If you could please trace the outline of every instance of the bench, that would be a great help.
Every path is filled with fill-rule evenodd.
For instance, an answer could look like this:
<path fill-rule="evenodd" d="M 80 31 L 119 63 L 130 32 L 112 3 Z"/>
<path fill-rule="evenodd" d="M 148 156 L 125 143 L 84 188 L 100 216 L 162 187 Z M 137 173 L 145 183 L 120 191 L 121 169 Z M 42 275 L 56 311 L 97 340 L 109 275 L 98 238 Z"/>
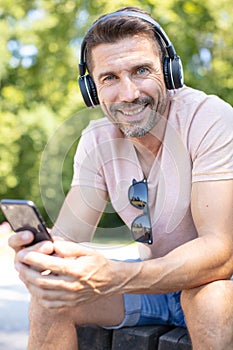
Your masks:
<path fill-rule="evenodd" d="M 116 330 L 108 330 L 93 326 L 77 327 L 78 341 L 78 349 L 81 350 L 191 350 L 192 348 L 190 338 L 186 329 L 180 327 L 176 327 L 159 325 L 151 326 L 147 326 L 129 327 Z"/>

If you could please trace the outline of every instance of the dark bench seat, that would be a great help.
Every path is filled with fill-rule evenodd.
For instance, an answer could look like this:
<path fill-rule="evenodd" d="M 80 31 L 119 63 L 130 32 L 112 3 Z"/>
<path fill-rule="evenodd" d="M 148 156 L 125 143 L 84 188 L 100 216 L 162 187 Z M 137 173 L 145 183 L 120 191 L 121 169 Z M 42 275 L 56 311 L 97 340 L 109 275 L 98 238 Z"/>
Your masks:
<path fill-rule="evenodd" d="M 186 329 L 179 327 L 173 327 L 157 325 L 153 326 L 128 327 L 117 330 L 107 330 L 92 326 L 80 327 L 77 330 L 79 342 L 78 350 L 191 350 L 192 348 L 190 339 Z"/>

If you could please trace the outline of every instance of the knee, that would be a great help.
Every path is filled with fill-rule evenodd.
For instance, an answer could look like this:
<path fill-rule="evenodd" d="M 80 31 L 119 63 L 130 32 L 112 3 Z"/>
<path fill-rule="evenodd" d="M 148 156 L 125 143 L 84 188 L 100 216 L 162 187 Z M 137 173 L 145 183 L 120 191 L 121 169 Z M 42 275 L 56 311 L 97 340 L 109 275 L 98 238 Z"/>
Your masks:
<path fill-rule="evenodd" d="M 36 299 L 32 297 L 31 299 L 29 313 L 30 323 L 35 323 L 46 322 L 47 324 L 55 322 L 53 321 L 55 320 L 65 322 L 66 319 L 70 321 L 71 321 L 72 317 L 72 310 L 67 309 L 69 308 L 55 309 L 47 308 L 38 303 Z"/>
<path fill-rule="evenodd" d="M 207 318 L 209 323 L 210 318 L 216 322 L 224 322 L 233 322 L 233 281 L 229 280 L 222 280 L 218 281 L 215 281 L 203 286 L 196 288 L 188 290 L 184 290 L 181 295 L 181 303 L 187 322 L 189 322 L 189 319 L 194 320 L 197 316 L 200 323 L 202 319 L 204 323 Z"/>
<path fill-rule="evenodd" d="M 183 291 L 181 295 L 181 304 L 184 312 L 187 325 L 191 338 L 193 349 L 209 349 L 228 350 L 232 349 L 233 335 L 233 281 L 216 281 L 200 287 Z"/>

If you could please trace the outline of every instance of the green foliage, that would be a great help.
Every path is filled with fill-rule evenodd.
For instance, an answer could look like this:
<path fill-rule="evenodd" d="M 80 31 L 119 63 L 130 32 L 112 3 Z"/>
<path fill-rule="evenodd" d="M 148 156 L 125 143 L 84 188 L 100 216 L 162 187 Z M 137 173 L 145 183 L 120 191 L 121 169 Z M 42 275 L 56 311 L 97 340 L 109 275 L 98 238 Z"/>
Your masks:
<path fill-rule="evenodd" d="M 112 2 L 104 0 L 77 1 L 73 0 L 17 0 L 0 0 L 0 30 L 1 34 L 0 49 L 0 118 L 1 124 L 0 147 L 0 198 L 27 198 L 35 201 L 48 221 L 54 221 L 63 199 L 69 188 L 72 175 L 73 156 L 82 130 L 91 119 L 101 117 L 99 111 L 85 109 L 77 85 L 77 65 L 81 40 L 86 30 L 99 15 L 125 6 L 125 1 Z M 165 29 L 183 61 L 186 85 L 218 95 L 232 104 L 233 100 L 233 78 L 232 74 L 233 58 L 233 38 L 231 34 L 233 19 L 231 0 L 167 0 L 161 1 L 147 0 L 128 1 L 126 6 L 140 6 L 149 11 Z"/>

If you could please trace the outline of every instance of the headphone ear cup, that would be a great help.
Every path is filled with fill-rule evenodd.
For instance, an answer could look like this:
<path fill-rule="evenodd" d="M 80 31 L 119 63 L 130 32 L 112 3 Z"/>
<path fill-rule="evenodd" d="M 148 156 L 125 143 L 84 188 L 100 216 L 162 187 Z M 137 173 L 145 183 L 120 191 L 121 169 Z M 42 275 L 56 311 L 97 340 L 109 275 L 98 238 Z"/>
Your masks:
<path fill-rule="evenodd" d="M 163 65 L 164 78 L 166 86 L 168 90 L 177 89 L 183 87 L 183 72 L 182 63 L 179 57 L 180 56 L 175 56 L 172 60 L 169 56 L 165 56 L 164 60 Z"/>
<path fill-rule="evenodd" d="M 99 101 L 97 92 L 95 84 L 93 80 L 89 74 L 82 76 L 78 78 L 78 80 L 81 93 L 84 101 L 87 107 L 94 107 L 97 105 L 99 105 Z"/>

